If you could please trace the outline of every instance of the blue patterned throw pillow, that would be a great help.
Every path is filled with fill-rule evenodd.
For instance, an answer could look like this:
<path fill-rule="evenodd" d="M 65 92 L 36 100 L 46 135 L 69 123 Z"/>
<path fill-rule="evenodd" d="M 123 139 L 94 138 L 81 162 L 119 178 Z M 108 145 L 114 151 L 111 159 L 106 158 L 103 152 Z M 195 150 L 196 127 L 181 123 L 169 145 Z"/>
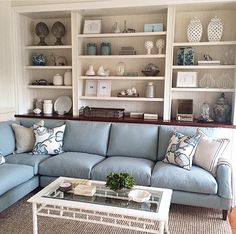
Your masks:
<path fill-rule="evenodd" d="M 53 128 L 39 127 L 38 128 L 34 130 L 35 138 L 35 143 L 34 147 L 32 151 L 33 154 L 49 154 L 53 155 L 62 153 L 63 152 L 62 148 L 63 142 L 63 138 L 65 129 L 65 125 L 64 125 L 57 127 Z"/>
<path fill-rule="evenodd" d="M 0 165 L 5 163 L 5 158 L 4 157 L 0 152 Z"/>
<path fill-rule="evenodd" d="M 198 135 L 186 136 L 180 133 L 176 132 L 175 132 L 171 138 L 167 149 L 165 157 L 164 162 L 174 164 L 183 168 L 187 170 L 191 170 L 193 157 L 195 153 L 197 146 L 199 143 L 200 139 L 200 135 Z"/>

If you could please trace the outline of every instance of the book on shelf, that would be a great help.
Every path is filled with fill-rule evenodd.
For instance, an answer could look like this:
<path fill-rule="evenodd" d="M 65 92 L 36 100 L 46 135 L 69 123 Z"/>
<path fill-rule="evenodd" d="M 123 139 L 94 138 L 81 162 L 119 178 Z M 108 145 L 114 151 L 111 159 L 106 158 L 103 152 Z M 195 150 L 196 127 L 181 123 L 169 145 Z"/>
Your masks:
<path fill-rule="evenodd" d="M 148 119 L 153 120 L 158 120 L 158 114 L 154 114 L 146 113 L 144 115 L 144 119 L 146 120 L 150 120 Z"/>
<path fill-rule="evenodd" d="M 145 113 L 139 112 L 130 112 L 130 118 L 143 118 L 144 114 Z"/>

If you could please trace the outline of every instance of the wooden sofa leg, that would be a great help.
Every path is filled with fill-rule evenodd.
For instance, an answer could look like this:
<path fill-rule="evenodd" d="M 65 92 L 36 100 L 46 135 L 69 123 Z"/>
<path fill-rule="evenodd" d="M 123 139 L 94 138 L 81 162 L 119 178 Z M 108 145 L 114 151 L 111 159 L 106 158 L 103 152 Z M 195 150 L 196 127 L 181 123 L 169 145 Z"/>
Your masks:
<path fill-rule="evenodd" d="M 222 210 L 222 212 L 223 220 L 227 220 L 228 210 Z"/>

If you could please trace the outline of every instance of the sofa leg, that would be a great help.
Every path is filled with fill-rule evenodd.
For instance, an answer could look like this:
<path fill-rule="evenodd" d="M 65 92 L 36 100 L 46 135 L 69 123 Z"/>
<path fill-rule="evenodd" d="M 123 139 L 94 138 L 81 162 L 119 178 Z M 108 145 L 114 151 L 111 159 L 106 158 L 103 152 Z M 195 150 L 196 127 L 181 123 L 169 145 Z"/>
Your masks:
<path fill-rule="evenodd" d="M 227 220 L 228 210 L 222 210 L 222 212 L 223 220 Z"/>

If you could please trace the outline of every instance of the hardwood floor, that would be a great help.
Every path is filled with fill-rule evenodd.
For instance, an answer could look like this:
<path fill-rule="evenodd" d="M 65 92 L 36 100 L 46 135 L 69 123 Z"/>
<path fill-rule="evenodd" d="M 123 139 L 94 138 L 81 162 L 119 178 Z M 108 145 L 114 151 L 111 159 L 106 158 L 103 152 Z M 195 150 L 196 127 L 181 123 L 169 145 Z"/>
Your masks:
<path fill-rule="evenodd" d="M 232 231 L 233 234 L 236 234 L 236 208 L 235 206 L 233 210 L 229 215 L 229 220 L 231 225 Z"/>

